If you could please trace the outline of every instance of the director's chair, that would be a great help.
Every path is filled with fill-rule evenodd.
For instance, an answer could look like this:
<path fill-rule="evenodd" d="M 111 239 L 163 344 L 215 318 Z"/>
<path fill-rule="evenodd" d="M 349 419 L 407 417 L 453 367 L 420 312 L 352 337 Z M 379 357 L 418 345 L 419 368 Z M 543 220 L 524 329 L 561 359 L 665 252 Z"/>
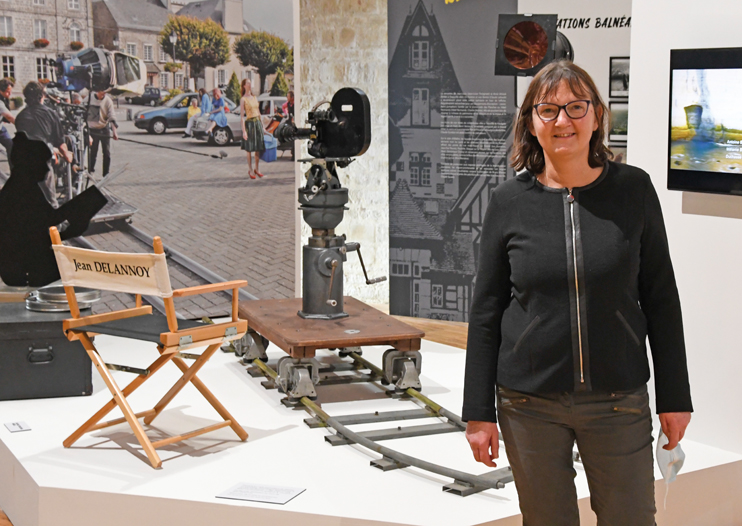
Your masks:
<path fill-rule="evenodd" d="M 162 243 L 159 237 L 154 238 L 154 253 L 136 254 L 102 252 L 63 245 L 56 227 L 51 227 L 50 232 L 53 248 L 68 301 L 72 317 L 63 322 L 63 330 L 70 341 L 79 340 L 113 395 L 112 399 L 63 442 L 64 447 L 70 447 L 85 433 L 126 422 L 131 428 L 153 467 L 160 468 L 162 463 L 155 449 L 228 426 L 244 441 L 249 437 L 246 432 L 196 375 L 224 342 L 241 338 L 247 330 L 247 321 L 238 319 L 238 289 L 248 284 L 245 280 L 232 281 L 172 290 Z M 180 391 L 190 381 L 222 418 L 222 422 L 187 433 L 152 442 L 145 433 L 139 418 L 148 426 Z M 93 342 L 94 334 L 104 334 L 156 343 L 160 355 L 146 370 L 105 363 Z M 177 320 L 173 298 L 232 289 L 232 321 L 209 325 L 187 320 Z M 74 286 L 80 286 L 136 294 L 136 307 L 103 314 L 81 316 L 74 292 Z M 126 398 L 171 360 L 184 374 L 153 408 L 137 413 L 133 412 Z M 142 306 L 142 295 L 160 296 L 165 304 L 166 316 L 153 315 L 151 306 Z M 138 373 L 137 377 L 123 389 L 119 388 L 108 369 Z M 124 417 L 104 422 L 98 422 L 118 405 Z M 180 352 L 188 348 L 204 346 L 206 350 L 200 355 L 185 355 Z M 189 368 L 183 358 L 196 358 Z"/>

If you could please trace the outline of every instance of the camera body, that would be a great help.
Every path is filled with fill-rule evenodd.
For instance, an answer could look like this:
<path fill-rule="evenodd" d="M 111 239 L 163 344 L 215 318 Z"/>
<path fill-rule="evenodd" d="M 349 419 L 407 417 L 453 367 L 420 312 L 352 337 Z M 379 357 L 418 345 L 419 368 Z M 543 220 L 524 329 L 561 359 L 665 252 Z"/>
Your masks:
<path fill-rule="evenodd" d="M 283 122 L 274 132 L 274 136 L 282 143 L 300 139 L 309 139 L 308 151 L 311 156 L 317 158 L 349 158 L 361 155 L 367 151 L 371 141 L 370 103 L 366 94 L 361 89 L 345 87 L 336 92 L 331 101 L 329 109 L 317 109 L 328 101 L 319 102 L 308 114 L 307 123 L 311 128 L 298 128 L 290 121 Z"/>

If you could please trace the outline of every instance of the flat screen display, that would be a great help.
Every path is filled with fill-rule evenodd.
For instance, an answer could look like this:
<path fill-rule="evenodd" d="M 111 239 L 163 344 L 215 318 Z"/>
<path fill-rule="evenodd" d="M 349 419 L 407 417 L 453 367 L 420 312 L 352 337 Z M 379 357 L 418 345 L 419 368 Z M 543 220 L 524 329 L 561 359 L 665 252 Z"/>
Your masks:
<path fill-rule="evenodd" d="M 671 50 L 670 106 L 668 168 L 668 189 L 742 195 L 742 95 L 742 48 Z"/>

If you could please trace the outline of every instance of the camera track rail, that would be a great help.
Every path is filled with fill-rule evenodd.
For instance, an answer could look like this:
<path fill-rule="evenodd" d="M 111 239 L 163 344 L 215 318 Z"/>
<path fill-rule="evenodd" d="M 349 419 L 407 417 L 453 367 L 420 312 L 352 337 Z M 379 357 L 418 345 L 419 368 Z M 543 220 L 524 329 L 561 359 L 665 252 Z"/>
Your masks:
<path fill-rule="evenodd" d="M 325 440 L 332 445 L 357 444 L 382 455 L 381 459 L 371 460 L 370 465 L 384 471 L 413 467 L 452 479 L 453 482 L 443 485 L 443 490 L 463 497 L 489 489 L 501 489 L 514 479 L 510 467 L 501 468 L 480 475 L 476 475 L 449 468 L 402 453 L 377 443 L 383 440 L 465 431 L 466 424 L 458 416 L 412 388 L 397 392 L 378 385 L 394 398 L 414 402 L 417 409 L 348 415 L 332 417 L 310 398 L 305 396 L 295 401 L 314 417 L 304 420 L 310 428 L 331 427 L 336 434 L 326 436 Z M 362 357 L 358 348 L 341 349 L 341 355 L 350 357 L 352 362 L 320 365 L 320 386 L 336 383 L 379 382 L 385 376 L 381 369 Z M 440 423 L 359 432 L 349 429 L 351 425 L 419 419 L 436 417 Z M 278 373 L 263 360 L 255 359 L 251 362 L 254 367 L 247 371 L 253 376 L 264 376 L 269 379 L 262 385 L 268 389 L 277 388 Z M 334 371 L 368 370 L 370 374 L 358 374 L 351 376 L 331 376 Z"/>

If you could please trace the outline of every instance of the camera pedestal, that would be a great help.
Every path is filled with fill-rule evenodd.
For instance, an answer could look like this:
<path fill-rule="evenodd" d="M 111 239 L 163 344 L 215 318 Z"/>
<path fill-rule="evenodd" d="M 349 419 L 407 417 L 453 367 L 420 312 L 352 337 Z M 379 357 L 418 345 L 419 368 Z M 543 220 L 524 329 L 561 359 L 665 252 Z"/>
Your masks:
<path fill-rule="evenodd" d="M 287 353 L 294 362 L 290 377 L 279 379 L 287 387 L 283 389 L 287 393 L 293 390 L 292 378 L 299 378 L 295 369 L 304 366 L 311 369 L 309 360 L 315 357 L 315 352 L 319 349 L 343 349 L 355 347 L 389 345 L 393 350 L 384 361 L 384 371 L 387 381 L 408 387 L 408 383 L 417 381 L 419 387 L 420 359 L 419 349 L 425 333 L 352 297 L 345 296 L 343 304 L 347 317 L 335 319 L 313 319 L 296 316 L 302 304 L 302 298 L 242 301 L 239 305 L 239 317 L 247 320 L 254 340 L 263 336 Z M 310 370 L 304 377 L 310 378 L 314 376 Z M 412 366 L 404 366 L 407 361 Z"/>

